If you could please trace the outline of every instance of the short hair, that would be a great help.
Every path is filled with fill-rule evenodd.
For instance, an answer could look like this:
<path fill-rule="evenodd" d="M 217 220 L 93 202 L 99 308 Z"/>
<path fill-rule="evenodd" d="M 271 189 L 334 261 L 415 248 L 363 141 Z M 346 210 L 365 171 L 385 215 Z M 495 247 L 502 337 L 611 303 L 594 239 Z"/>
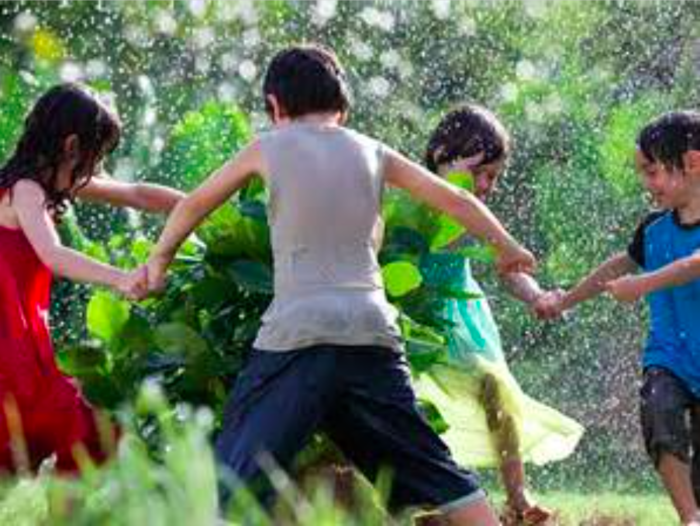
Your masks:
<path fill-rule="evenodd" d="M 700 113 L 695 111 L 674 111 L 665 113 L 648 123 L 640 132 L 637 141 L 637 146 L 646 159 L 652 162 L 657 162 L 670 167 L 683 168 L 683 155 L 687 152 L 693 150 L 700 150 Z"/>
<path fill-rule="evenodd" d="M 343 113 L 349 109 L 351 98 L 345 74 L 335 54 L 330 50 L 318 44 L 308 44 L 290 47 L 276 54 L 268 66 L 263 83 L 263 92 L 267 113 L 271 114 L 271 107 L 268 100 L 268 95 L 274 95 L 288 116 L 292 118 L 311 113 L 336 111 Z"/>
<path fill-rule="evenodd" d="M 505 128 L 495 115 L 485 108 L 475 104 L 464 104 L 450 111 L 440 122 L 434 131 L 429 140 L 425 155 L 425 163 L 429 170 L 437 172 L 438 166 L 483 153 L 481 165 L 488 164 L 506 157 L 510 150 L 510 138 Z"/>

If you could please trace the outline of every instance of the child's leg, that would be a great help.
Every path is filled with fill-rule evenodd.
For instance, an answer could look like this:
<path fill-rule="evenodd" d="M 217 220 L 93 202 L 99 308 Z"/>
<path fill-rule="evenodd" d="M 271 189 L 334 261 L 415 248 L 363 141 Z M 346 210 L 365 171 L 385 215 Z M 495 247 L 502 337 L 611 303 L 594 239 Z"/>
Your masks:
<path fill-rule="evenodd" d="M 389 507 L 394 510 L 415 506 L 427 506 L 439 510 L 450 524 L 464 525 L 495 526 L 498 522 L 486 499 L 484 491 L 480 489 L 474 474 L 458 466 L 452 458 L 448 448 L 431 428 L 419 411 L 410 381 L 410 373 L 404 357 L 387 349 L 346 350 L 338 353 L 342 364 L 338 370 L 344 372 L 338 382 L 342 391 L 324 423 L 324 428 L 349 459 L 360 468 L 370 481 L 382 480 L 382 474 L 389 475 Z"/>
<path fill-rule="evenodd" d="M 487 423 L 495 449 L 499 455 L 501 476 L 507 496 L 509 506 L 518 511 L 523 511 L 533 505 L 526 491 L 527 482 L 523 463 L 520 454 L 520 444 L 517 430 L 513 418 L 505 409 L 500 392 L 497 379 L 492 374 L 485 374 L 482 380 L 482 387 L 480 401 L 486 413 Z"/>
<path fill-rule="evenodd" d="M 657 468 L 663 483 L 670 496 L 674 506 L 681 520 L 686 524 L 694 519 L 698 519 L 698 509 L 691 482 L 690 468 L 688 463 L 681 460 L 674 455 L 669 453 L 661 453 Z"/>
<path fill-rule="evenodd" d="M 238 377 L 225 412 L 222 431 L 216 442 L 216 454 L 229 482 L 220 488 L 222 505 L 226 506 L 232 495 L 243 483 L 268 510 L 273 507 L 275 494 L 267 476 L 268 458 L 283 469 L 288 469 L 297 453 L 301 450 L 317 427 L 334 395 L 333 390 L 334 371 L 336 366 L 334 354 L 313 349 L 279 352 L 254 351 L 250 360 Z"/>
<path fill-rule="evenodd" d="M 692 487 L 689 459 L 691 439 L 686 417 L 693 403 L 693 398 L 680 379 L 662 368 L 651 368 L 645 372 L 641 396 L 641 407 L 640 412 L 646 448 L 653 461 L 681 520 L 685 525 L 698 517 L 698 507 Z"/>
<path fill-rule="evenodd" d="M 700 401 L 697 401 L 694 405 L 691 415 L 691 435 L 692 451 L 691 474 L 693 489 L 696 502 L 700 504 Z"/>

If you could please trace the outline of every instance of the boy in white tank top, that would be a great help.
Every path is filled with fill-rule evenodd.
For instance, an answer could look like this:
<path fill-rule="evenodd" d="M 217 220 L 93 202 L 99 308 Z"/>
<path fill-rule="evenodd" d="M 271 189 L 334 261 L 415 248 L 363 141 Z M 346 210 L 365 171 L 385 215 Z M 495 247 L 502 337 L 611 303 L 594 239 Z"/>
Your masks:
<path fill-rule="evenodd" d="M 449 451 L 418 410 L 393 306 L 386 300 L 377 257 L 381 235 L 381 196 L 385 183 L 406 189 L 416 198 L 458 219 L 471 233 L 496 247 L 500 271 L 534 270 L 534 257 L 517 243 L 479 200 L 442 180 L 380 142 L 344 127 L 350 104 L 345 75 L 334 54 L 317 45 L 291 47 L 275 55 L 267 71 L 262 92 L 274 130 L 260 135 L 179 204 L 171 215 L 149 261 L 150 289 L 162 287 L 165 272 L 181 243 L 200 222 L 256 174 L 261 174 L 270 188 L 269 216 L 274 260 L 274 298 L 265 315 L 250 358 L 234 385 L 216 448 L 219 461 L 237 482 L 248 485 L 266 505 L 275 497 L 258 460 L 265 453 L 286 469 L 316 430 L 325 431 L 357 467 L 372 481 L 382 467 L 393 470 L 390 507 L 423 506 L 440 509 L 450 524 L 489 526 L 499 524 L 473 474 L 455 464 Z M 230 488 L 222 493 L 224 500 L 230 496 Z"/>

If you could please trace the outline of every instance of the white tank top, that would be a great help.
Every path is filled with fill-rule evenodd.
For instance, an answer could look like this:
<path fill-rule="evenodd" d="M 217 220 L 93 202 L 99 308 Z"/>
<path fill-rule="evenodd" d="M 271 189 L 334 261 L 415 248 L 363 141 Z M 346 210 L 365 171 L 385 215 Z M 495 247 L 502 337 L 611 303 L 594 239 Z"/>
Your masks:
<path fill-rule="evenodd" d="M 254 346 L 260 350 L 284 351 L 322 344 L 383 346 L 398 349 L 402 348 L 396 310 L 386 299 L 377 255 L 382 236 L 381 203 L 383 188 L 383 162 L 386 147 L 381 143 L 344 127 L 296 122 L 260 135 L 261 149 L 270 173 L 265 176 L 271 192 L 268 209 L 274 265 L 274 298 L 263 318 Z"/>

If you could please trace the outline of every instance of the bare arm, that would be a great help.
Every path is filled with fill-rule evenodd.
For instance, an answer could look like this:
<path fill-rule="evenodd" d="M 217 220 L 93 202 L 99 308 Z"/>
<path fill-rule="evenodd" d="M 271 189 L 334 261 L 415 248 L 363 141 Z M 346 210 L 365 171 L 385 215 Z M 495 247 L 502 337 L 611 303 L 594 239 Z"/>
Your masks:
<path fill-rule="evenodd" d="M 617 300 L 624 301 L 635 301 L 643 296 L 661 289 L 683 285 L 700 278 L 700 251 L 689 256 L 673 262 L 655 271 L 633 276 L 624 277 L 615 280 L 608 284 L 608 289 Z"/>
<path fill-rule="evenodd" d="M 535 262 L 531 254 L 517 243 L 487 207 L 473 195 L 447 182 L 396 152 L 389 150 L 386 155 L 385 168 L 385 178 L 389 184 L 405 189 L 417 199 L 452 216 L 458 221 L 473 235 L 494 245 L 500 256 L 498 267 L 503 272 L 516 270 L 533 271 Z"/>
<path fill-rule="evenodd" d="M 245 148 L 213 174 L 202 184 L 178 203 L 170 215 L 158 241 L 153 250 L 149 263 L 149 269 L 153 272 L 148 277 L 158 284 L 162 279 L 162 274 L 174 257 L 179 247 L 193 230 L 212 212 L 220 206 L 248 181 L 255 174 L 264 172 L 263 160 L 258 142 L 254 142 Z"/>
<path fill-rule="evenodd" d="M 63 246 L 45 206 L 45 193 L 39 185 L 31 181 L 24 180 L 17 183 L 13 188 L 13 207 L 16 211 L 20 226 L 29 241 L 42 262 L 56 274 L 72 280 L 109 286 L 124 293 L 128 293 L 129 284 L 127 283 L 129 275 L 109 265 L 104 264 L 70 248 Z"/>
<path fill-rule="evenodd" d="M 89 184 L 78 192 L 78 197 L 87 201 L 102 202 L 119 207 L 129 207 L 150 212 L 170 212 L 180 200 L 184 198 L 185 194 L 178 190 L 164 186 L 150 183 L 131 183 L 120 181 L 106 176 L 92 177 Z"/>
<path fill-rule="evenodd" d="M 569 309 L 579 303 L 592 298 L 600 294 L 606 290 L 606 286 L 609 282 L 634 271 L 638 267 L 626 252 L 621 252 L 608 259 L 587 276 L 572 289 L 565 293 L 561 301 L 563 310 Z"/>
<path fill-rule="evenodd" d="M 501 281 L 510 295 L 524 303 L 532 305 L 541 297 L 544 292 L 541 288 L 536 280 L 530 275 L 520 272 L 514 272 L 501 275 Z"/>

